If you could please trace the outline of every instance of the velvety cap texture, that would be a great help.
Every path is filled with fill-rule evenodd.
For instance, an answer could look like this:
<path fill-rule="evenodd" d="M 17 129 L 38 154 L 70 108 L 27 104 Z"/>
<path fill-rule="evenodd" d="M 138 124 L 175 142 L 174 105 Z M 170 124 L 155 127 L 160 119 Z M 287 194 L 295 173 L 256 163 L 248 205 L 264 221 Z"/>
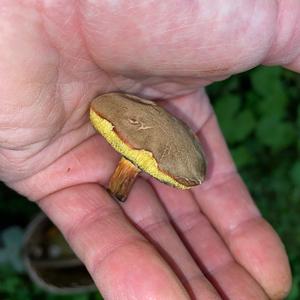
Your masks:
<path fill-rule="evenodd" d="M 113 130 L 124 143 L 133 149 L 150 151 L 157 163 L 159 169 L 173 178 L 181 184 L 188 187 L 200 184 L 204 180 L 206 168 L 205 160 L 201 146 L 196 137 L 185 123 L 173 116 L 161 107 L 153 102 L 132 95 L 115 93 L 105 94 L 93 100 L 91 108 L 95 113 L 112 124 Z M 132 162 L 139 166 L 139 161 Z"/>

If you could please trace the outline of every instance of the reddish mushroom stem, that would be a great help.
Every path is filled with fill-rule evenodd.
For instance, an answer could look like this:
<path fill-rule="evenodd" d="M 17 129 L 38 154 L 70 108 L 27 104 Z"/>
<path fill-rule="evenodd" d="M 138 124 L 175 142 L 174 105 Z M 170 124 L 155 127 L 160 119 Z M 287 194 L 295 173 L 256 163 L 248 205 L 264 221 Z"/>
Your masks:
<path fill-rule="evenodd" d="M 128 160 L 126 158 L 122 157 L 119 162 L 110 180 L 108 189 L 112 196 L 118 200 L 122 202 L 124 202 L 126 199 L 136 178 L 140 171 L 140 169 L 138 168 L 132 163 Z"/>

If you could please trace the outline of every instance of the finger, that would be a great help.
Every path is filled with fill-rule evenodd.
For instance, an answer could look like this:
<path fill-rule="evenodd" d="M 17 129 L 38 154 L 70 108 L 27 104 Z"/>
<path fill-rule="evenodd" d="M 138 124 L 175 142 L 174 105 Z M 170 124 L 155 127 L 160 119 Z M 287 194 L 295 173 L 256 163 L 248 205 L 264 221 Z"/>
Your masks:
<path fill-rule="evenodd" d="M 127 201 L 122 206 L 129 217 L 145 236 L 152 241 L 175 271 L 190 294 L 192 299 L 221 299 L 216 291 L 205 277 L 184 245 L 173 227 L 160 202 L 149 183 L 146 182 L 140 179 L 135 185 Z"/>
<path fill-rule="evenodd" d="M 216 121 L 215 117 L 212 115 L 204 125 L 199 134 L 205 138 L 206 153 L 210 153 L 208 160 L 208 177 L 205 183 L 199 187 L 193 189 L 193 193 L 200 205 L 201 209 L 221 235 L 238 262 L 248 270 L 272 298 L 279 299 L 286 295 L 290 287 L 291 278 L 289 266 L 286 254 L 283 246 L 277 235 L 268 223 L 262 219 L 249 194 L 245 186 L 240 178 L 235 171 L 230 155 Z"/>
<path fill-rule="evenodd" d="M 117 204 L 109 197 L 105 191 L 96 184 L 84 184 L 71 187 L 57 192 L 39 201 L 41 207 L 62 232 L 78 256 L 86 266 L 105 299 L 189 299 L 188 295 L 176 276 L 154 248 L 141 235 L 130 223 Z"/>
<path fill-rule="evenodd" d="M 201 211 L 197 202 L 190 191 L 178 191 L 173 188 L 163 185 L 153 181 L 157 192 L 164 204 L 173 223 L 179 232 L 182 239 L 198 264 L 203 270 L 222 296 L 226 299 L 268 299 L 264 291 L 248 272 L 236 262 L 221 238 Z"/>

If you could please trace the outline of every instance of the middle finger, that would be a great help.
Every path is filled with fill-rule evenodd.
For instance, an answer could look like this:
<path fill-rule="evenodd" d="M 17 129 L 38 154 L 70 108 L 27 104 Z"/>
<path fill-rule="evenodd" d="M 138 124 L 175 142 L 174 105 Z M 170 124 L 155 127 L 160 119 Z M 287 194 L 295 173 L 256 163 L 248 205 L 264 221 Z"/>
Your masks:
<path fill-rule="evenodd" d="M 167 261 L 181 280 L 190 294 L 192 299 L 216 299 L 220 299 L 216 291 L 206 278 L 193 258 L 182 242 L 170 221 L 158 198 L 150 184 L 140 178 L 135 185 L 128 199 L 122 206 L 126 213 L 142 233 L 152 242 Z"/>

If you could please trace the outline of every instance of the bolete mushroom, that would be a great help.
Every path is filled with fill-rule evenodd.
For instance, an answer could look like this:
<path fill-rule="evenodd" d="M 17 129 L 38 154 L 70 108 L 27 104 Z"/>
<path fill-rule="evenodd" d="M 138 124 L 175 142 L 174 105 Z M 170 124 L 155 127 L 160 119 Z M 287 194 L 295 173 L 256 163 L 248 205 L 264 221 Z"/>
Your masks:
<path fill-rule="evenodd" d="M 90 111 L 90 120 L 94 127 L 107 141 L 117 151 L 123 156 L 110 180 L 108 189 L 114 197 L 121 201 L 125 201 L 137 175 L 142 170 L 162 182 L 180 189 L 187 189 L 193 186 L 200 184 L 204 181 L 206 169 L 206 165 L 201 146 L 195 136 L 185 123 L 173 116 L 154 102 L 131 95 L 119 93 L 109 93 L 100 96 L 94 99 L 91 104 Z"/>

